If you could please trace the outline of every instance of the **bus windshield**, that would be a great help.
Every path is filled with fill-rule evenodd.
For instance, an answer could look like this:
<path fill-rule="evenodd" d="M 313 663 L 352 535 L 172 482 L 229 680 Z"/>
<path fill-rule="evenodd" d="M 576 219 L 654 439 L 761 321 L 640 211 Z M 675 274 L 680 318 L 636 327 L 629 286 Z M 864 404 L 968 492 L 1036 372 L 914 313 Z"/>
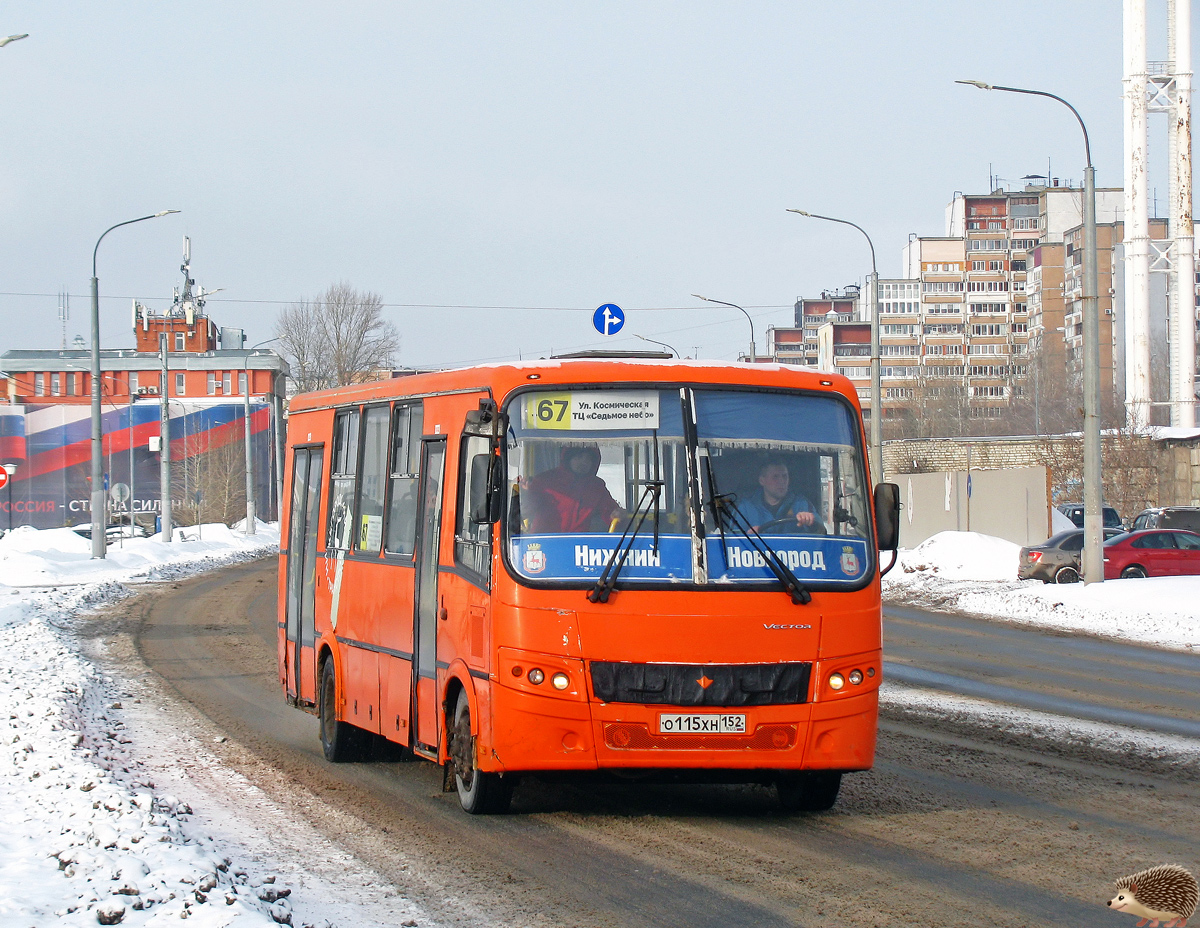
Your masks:
<path fill-rule="evenodd" d="M 838 396 L 793 392 L 694 387 L 534 390 L 520 394 L 508 404 L 506 554 L 512 572 L 524 581 L 585 586 L 596 581 L 624 538 L 628 548 L 618 585 L 652 587 L 682 583 L 722 587 L 778 584 L 761 550 L 767 544 L 806 587 L 855 589 L 868 579 L 873 562 L 865 469 L 854 409 Z"/>

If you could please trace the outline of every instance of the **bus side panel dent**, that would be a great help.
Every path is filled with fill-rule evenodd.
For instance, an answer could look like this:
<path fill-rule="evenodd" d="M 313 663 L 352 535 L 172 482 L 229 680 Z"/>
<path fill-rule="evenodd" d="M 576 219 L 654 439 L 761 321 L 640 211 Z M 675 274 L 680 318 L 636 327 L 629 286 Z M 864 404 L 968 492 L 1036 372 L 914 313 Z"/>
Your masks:
<path fill-rule="evenodd" d="M 815 704 L 812 708 L 812 717 L 804 767 L 812 769 L 832 769 L 846 771 L 869 769 L 873 764 L 876 741 L 876 720 L 878 708 L 878 691 L 874 690 L 861 695 Z"/>
<path fill-rule="evenodd" d="M 588 703 L 527 694 L 502 685 L 490 686 L 493 703 L 493 741 L 489 752 L 479 751 L 480 768 L 496 772 L 506 769 L 503 759 L 520 758 L 520 770 L 594 770 L 597 765 Z"/>

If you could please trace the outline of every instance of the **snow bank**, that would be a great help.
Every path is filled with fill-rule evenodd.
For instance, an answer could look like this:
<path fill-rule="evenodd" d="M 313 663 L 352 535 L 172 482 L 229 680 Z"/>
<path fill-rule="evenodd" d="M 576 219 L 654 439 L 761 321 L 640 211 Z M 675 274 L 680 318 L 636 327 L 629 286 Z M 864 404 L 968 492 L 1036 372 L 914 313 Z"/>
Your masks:
<path fill-rule="evenodd" d="M 901 552 L 896 566 L 883 580 L 886 603 L 929 607 L 1053 628 L 1117 638 L 1184 651 L 1200 650 L 1200 576 L 1107 581 L 1102 584 L 1051 584 L 1016 580 L 1018 546 L 1004 540 L 969 532 L 943 532 L 931 537 L 916 548 Z"/>

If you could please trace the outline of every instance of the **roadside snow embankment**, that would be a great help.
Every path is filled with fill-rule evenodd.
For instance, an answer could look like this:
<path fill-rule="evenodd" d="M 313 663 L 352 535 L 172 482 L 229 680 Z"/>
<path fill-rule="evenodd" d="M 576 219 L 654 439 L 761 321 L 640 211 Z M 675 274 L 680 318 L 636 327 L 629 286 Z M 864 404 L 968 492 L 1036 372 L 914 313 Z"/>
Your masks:
<path fill-rule="evenodd" d="M 931 537 L 912 550 L 900 552 L 896 566 L 883 580 L 884 603 L 933 608 L 1115 638 L 1184 651 L 1200 650 L 1200 576 L 1105 581 L 1101 584 L 1051 584 L 1016 580 L 1019 546 L 995 537 L 969 532 L 943 532 Z"/>
<path fill-rule="evenodd" d="M 76 615 L 128 594 L 121 581 L 174 576 L 263 554 L 278 544 L 278 531 L 264 524 L 258 536 L 244 536 L 223 526 L 204 526 L 205 540 L 166 544 L 146 538 L 111 547 L 107 560 L 90 560 L 90 542 L 68 530 L 18 529 L 0 541 L 0 747 L 0 918 L 0 924 L 17 926 L 117 924 L 143 926 L 194 917 L 199 926 L 291 924 L 289 890 L 241 870 L 214 840 L 188 825 L 191 810 L 180 800 L 158 791 L 129 749 L 121 709 L 95 667 L 81 656 L 71 628 Z"/>

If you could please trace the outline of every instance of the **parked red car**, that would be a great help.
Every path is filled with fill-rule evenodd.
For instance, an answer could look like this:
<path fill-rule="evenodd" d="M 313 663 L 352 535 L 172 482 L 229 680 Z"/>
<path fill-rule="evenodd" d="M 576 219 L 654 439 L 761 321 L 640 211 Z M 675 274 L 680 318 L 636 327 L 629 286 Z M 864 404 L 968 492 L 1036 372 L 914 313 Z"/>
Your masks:
<path fill-rule="evenodd" d="M 1117 536 L 1104 544 L 1104 579 L 1143 578 L 1149 576 L 1200 575 L 1200 534 L 1188 531 L 1152 529 L 1132 532 Z"/>

